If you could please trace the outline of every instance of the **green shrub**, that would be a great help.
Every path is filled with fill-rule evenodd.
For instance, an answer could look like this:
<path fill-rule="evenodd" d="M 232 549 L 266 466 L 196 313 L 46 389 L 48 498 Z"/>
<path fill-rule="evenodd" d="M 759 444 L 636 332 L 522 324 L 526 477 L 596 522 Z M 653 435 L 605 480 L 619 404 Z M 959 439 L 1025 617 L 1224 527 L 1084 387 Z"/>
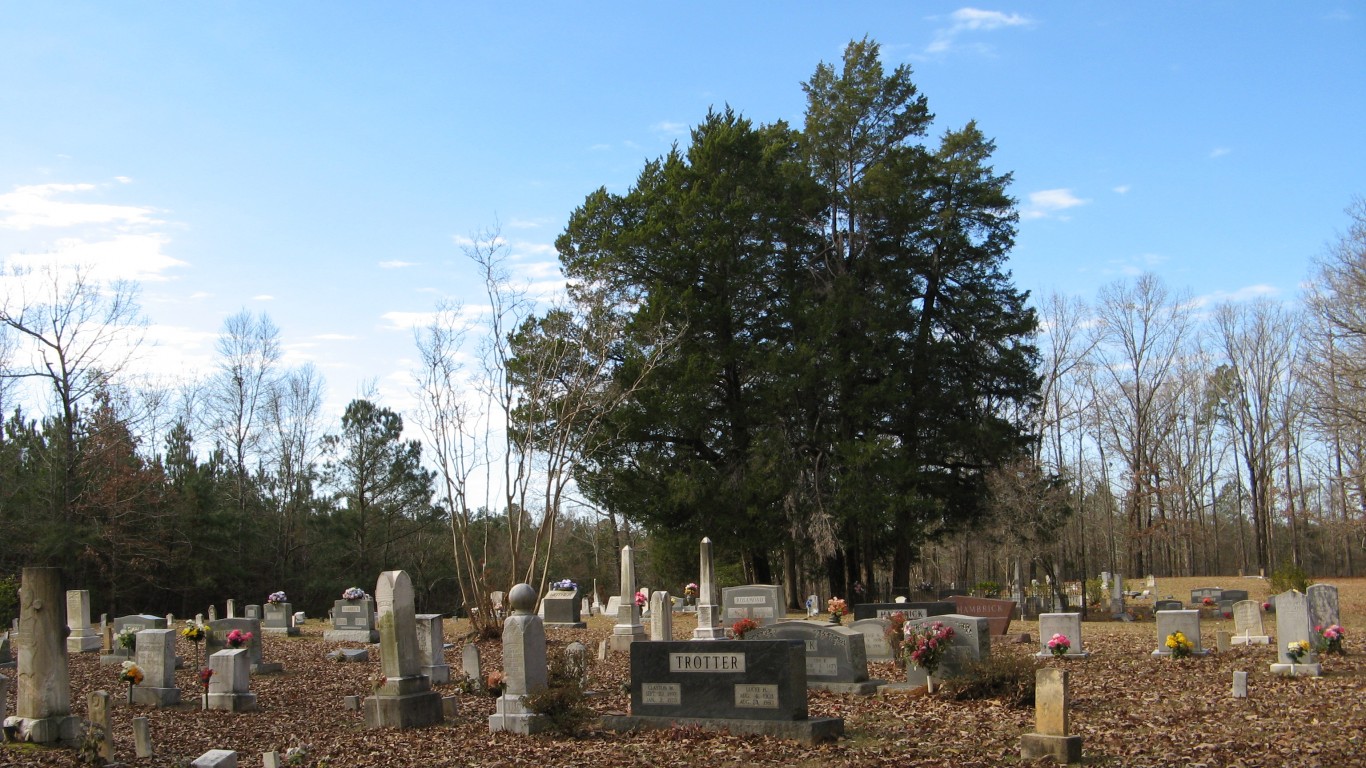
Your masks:
<path fill-rule="evenodd" d="M 547 687 L 526 696 L 523 701 L 528 709 L 547 718 L 553 731 L 561 736 L 574 737 L 596 713 L 587 706 L 580 671 L 566 657 L 565 653 L 557 653 L 550 656 Z"/>
<path fill-rule="evenodd" d="M 959 675 L 944 680 L 941 689 L 947 697 L 956 700 L 1000 699 L 1007 705 L 1021 707 L 1032 706 L 1034 702 L 1036 663 L 1031 657 L 1008 654 L 998 654 L 978 662 L 971 662 L 964 666 Z"/>
<path fill-rule="evenodd" d="M 1088 579 L 1085 585 L 1087 605 L 1099 605 L 1103 599 L 1103 587 L 1100 579 Z"/>
<path fill-rule="evenodd" d="M 1290 561 L 1284 561 L 1273 573 L 1270 580 L 1270 585 L 1273 593 L 1281 593 L 1293 589 L 1304 593 L 1313 582 L 1304 570 Z"/>
<path fill-rule="evenodd" d="M 998 596 L 1001 592 L 1001 587 L 999 583 L 992 581 L 980 581 L 975 586 L 975 591 L 979 592 L 983 597 L 994 598 Z"/>
<path fill-rule="evenodd" d="M 19 616 L 19 597 L 20 579 L 14 576 L 6 576 L 0 579 L 0 627 L 7 629 L 11 626 L 13 620 Z"/>

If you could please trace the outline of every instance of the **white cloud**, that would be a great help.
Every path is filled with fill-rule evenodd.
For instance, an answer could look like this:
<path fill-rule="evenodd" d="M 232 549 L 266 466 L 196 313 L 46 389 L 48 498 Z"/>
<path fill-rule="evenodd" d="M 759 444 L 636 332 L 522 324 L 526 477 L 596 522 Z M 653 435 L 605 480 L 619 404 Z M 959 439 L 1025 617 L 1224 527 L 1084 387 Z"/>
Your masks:
<path fill-rule="evenodd" d="M 1089 202 L 1074 195 L 1069 188 L 1059 188 L 1058 189 L 1042 190 L 1028 194 L 1028 204 L 1022 209 L 1022 216 L 1026 219 L 1034 219 L 1054 217 L 1061 212 L 1071 208 L 1083 205 Z M 1066 221 L 1066 216 L 1057 216 Z"/>
<path fill-rule="evenodd" d="M 660 121 L 651 127 L 655 132 L 667 135 L 678 136 L 686 134 L 688 130 L 688 124 L 670 121 Z"/>
<path fill-rule="evenodd" d="M 97 185 L 85 183 L 71 184 L 52 183 L 16 187 L 12 192 L 0 195 L 0 228 L 23 231 L 41 227 L 66 228 L 84 225 L 114 225 L 122 228 L 159 223 L 152 216 L 154 209 L 145 207 L 96 203 L 82 203 L 59 199 L 64 196 L 97 190 Z"/>
<path fill-rule="evenodd" d="M 352 335 L 333 333 L 316 334 L 313 338 L 326 341 L 346 341 L 355 340 L 359 337 Z"/>
<path fill-rule="evenodd" d="M 1211 159 L 1216 159 L 1229 154 L 1233 151 L 1229 148 L 1223 147 L 1216 147 L 1215 149 L 1211 150 L 1208 156 Z"/>
<path fill-rule="evenodd" d="M 590 152 L 598 152 L 607 151 L 612 148 L 610 144 L 602 143 L 592 145 L 588 148 Z"/>
<path fill-rule="evenodd" d="M 268 294 L 259 294 L 252 297 L 253 301 L 272 301 L 276 298 L 272 295 Z"/>
<path fill-rule="evenodd" d="M 165 281 L 171 279 L 163 273 L 177 267 L 183 267 L 187 264 L 164 253 L 163 249 L 169 242 L 169 238 L 159 233 L 121 234 L 105 240 L 90 241 L 79 237 L 70 237 L 57 239 L 49 251 L 10 254 L 4 261 L 8 267 L 37 271 L 49 266 L 61 269 L 85 268 L 92 278 L 100 282 L 127 280 L 146 282 Z"/>
<path fill-rule="evenodd" d="M 1019 14 L 985 10 L 970 7 L 957 9 L 949 17 L 950 25 L 936 30 L 934 39 L 925 49 L 924 54 L 941 54 L 963 47 L 959 40 L 965 33 L 991 31 L 1004 28 L 1029 26 L 1033 23 L 1030 19 Z M 980 53 L 991 53 L 990 47 L 979 43 L 967 47 Z"/>
<path fill-rule="evenodd" d="M 417 263 L 398 260 L 386 260 L 378 263 L 378 266 L 383 269 L 399 269 L 413 266 L 417 266 Z"/>
<path fill-rule="evenodd" d="M 1270 298 L 1279 294 L 1281 290 L 1274 286 L 1263 284 L 1254 284 L 1231 291 L 1216 291 L 1193 298 L 1192 304 L 1196 307 L 1202 307 L 1211 306 L 1227 302 L 1239 303 L 1265 297 Z"/>
<path fill-rule="evenodd" d="M 1114 192 L 1121 195 L 1127 194 L 1130 190 L 1130 185 L 1120 185 L 1113 188 Z"/>

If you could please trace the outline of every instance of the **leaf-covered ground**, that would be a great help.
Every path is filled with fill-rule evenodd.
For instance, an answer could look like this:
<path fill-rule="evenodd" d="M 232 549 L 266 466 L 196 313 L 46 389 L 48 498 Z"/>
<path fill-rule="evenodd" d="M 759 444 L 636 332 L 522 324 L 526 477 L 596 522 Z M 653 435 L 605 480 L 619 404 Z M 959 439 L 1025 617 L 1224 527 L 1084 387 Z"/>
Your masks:
<path fill-rule="evenodd" d="M 324 657 L 338 645 L 322 642 L 323 624 L 314 621 L 299 638 L 266 637 L 265 660 L 283 662 L 286 672 L 252 678 L 260 710 L 241 714 L 199 711 L 192 646 L 182 640 L 181 654 L 192 662 L 177 675 L 186 705 L 167 709 L 118 705 L 114 711 L 116 760 L 130 766 L 168 766 L 215 748 L 237 750 L 241 766 L 260 766 L 262 752 L 305 746 L 307 766 L 450 766 L 483 765 L 572 766 L 728 765 L 987 766 L 1020 764 L 1019 737 L 1033 727 L 1033 712 L 994 701 L 958 702 L 935 696 L 858 697 L 812 692 L 810 715 L 844 717 L 847 738 L 815 748 L 762 737 L 740 737 L 687 730 L 624 735 L 593 729 L 576 739 L 489 734 L 487 720 L 495 705 L 488 696 L 461 693 L 457 684 L 437 687 L 445 695 L 459 696 L 459 716 L 442 725 L 416 730 L 365 730 L 360 713 L 344 707 L 344 696 L 367 694 L 380 663 L 338 664 Z M 1275 651 L 1269 647 L 1239 647 L 1203 658 L 1178 661 L 1150 657 L 1157 641 L 1154 623 L 1088 622 L 1083 629 L 1089 659 L 1064 662 L 1071 673 L 1073 731 L 1083 737 L 1087 764 L 1113 766 L 1345 766 L 1366 764 L 1366 656 L 1358 634 L 1366 630 L 1366 579 L 1339 580 L 1349 656 L 1325 658 L 1322 678 L 1285 679 L 1268 673 Z M 596 661 L 597 642 L 611 632 L 610 621 L 595 616 L 586 630 L 549 630 L 552 654 L 578 639 L 594 650 L 591 706 L 600 713 L 628 711 L 626 655 Z M 117 667 L 101 667 L 95 654 L 70 657 L 73 711 L 83 716 L 88 692 L 105 688 L 120 702 L 125 690 L 116 679 Z M 0 766 L 77 766 L 75 751 L 4 744 L 0 749 Z M 1160 579 L 1159 592 L 1187 599 L 1192 586 L 1247 588 L 1257 600 L 1269 590 L 1260 579 Z M 131 717 L 148 717 L 156 756 L 135 759 Z M 447 622 L 447 662 L 459 677 L 464 622 Z M 1037 623 L 1014 622 L 1010 630 L 1028 632 L 1036 639 L 1032 645 L 996 644 L 992 653 L 1031 654 L 1037 650 Z M 1232 628 L 1232 621 L 1217 619 L 1203 622 L 1203 645 L 1214 648 L 1216 630 Z M 498 643 L 482 643 L 484 670 L 500 669 L 501 650 Z M 1249 698 L 1231 698 L 1232 672 L 1249 672 Z M 674 632 L 681 639 L 691 634 L 692 618 L 675 617 Z M 872 664 L 873 677 L 898 679 L 891 664 Z M 13 713 L 16 699 L 12 684 L 7 711 Z"/>

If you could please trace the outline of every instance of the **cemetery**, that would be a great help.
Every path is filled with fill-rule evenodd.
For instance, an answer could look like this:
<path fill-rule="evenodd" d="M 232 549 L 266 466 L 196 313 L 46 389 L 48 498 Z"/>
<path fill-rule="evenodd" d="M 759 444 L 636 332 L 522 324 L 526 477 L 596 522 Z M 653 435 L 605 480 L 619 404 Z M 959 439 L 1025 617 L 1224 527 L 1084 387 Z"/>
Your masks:
<path fill-rule="evenodd" d="M 67 649 L 61 635 L 43 652 L 42 691 L 20 684 L 27 670 L 4 669 L 5 717 L 35 718 L 51 742 L 0 744 L 0 765 L 80 766 L 73 740 L 88 723 L 108 722 L 108 753 L 122 765 L 161 765 L 234 753 L 240 765 L 284 765 L 333 765 L 502 764 L 516 757 L 543 765 L 705 762 L 714 753 L 743 754 L 746 764 L 788 765 L 807 760 L 837 764 L 935 765 L 949 753 L 957 766 L 988 766 L 1079 755 L 1090 764 L 1248 766 L 1354 764 L 1366 718 L 1358 704 L 1366 687 L 1366 655 L 1355 651 L 1351 630 L 1366 623 L 1366 579 L 1334 580 L 1335 589 L 1273 596 L 1263 579 L 1247 579 L 1248 604 L 1278 603 L 1257 626 L 1272 642 L 1215 649 L 1215 635 L 1236 630 L 1234 619 L 1206 619 L 1192 608 L 1159 612 L 1159 621 L 1082 620 L 1075 614 L 1048 614 L 1039 620 L 1012 620 L 1008 637 L 989 631 L 989 618 L 950 613 L 907 618 L 907 624 L 954 626 L 953 651 L 934 674 L 938 688 L 926 691 L 923 670 L 864 653 L 865 632 L 798 610 L 739 641 L 730 638 L 710 575 L 704 580 L 699 601 L 715 619 L 710 631 L 681 606 L 646 640 L 618 631 L 641 621 L 630 616 L 585 615 L 582 627 L 549 626 L 534 611 L 535 591 L 522 587 L 509 591 L 508 628 L 501 639 L 470 641 L 468 620 L 415 613 L 405 573 L 392 572 L 377 585 L 379 643 L 327 640 L 334 624 L 326 619 L 304 620 L 297 635 L 265 633 L 243 648 L 220 642 L 202 660 L 213 673 L 209 678 L 174 658 L 194 659 L 196 650 L 181 632 L 148 626 L 133 656 L 148 672 L 132 689 L 96 654 Z M 565 654 L 572 644 L 583 661 L 588 716 L 567 736 L 531 708 L 531 695 L 546 685 L 548 660 Z M 972 660 L 984 657 L 1038 681 L 1029 701 L 1006 695 L 966 696 L 953 683 Z M 1314 652 L 1292 660 L 1280 638 L 1312 637 L 1311 615 L 1341 621 L 1348 629 L 1347 655 Z M 1176 628 L 1195 637 L 1196 652 L 1180 658 L 1154 652 Z M 18 646 L 46 620 L 36 615 L 21 624 Z M 262 674 L 251 649 L 279 665 L 280 671 Z M 1067 635 L 1071 649 L 1051 653 L 1048 640 Z M 602 646 L 602 658 L 590 658 L 587 649 Z M 614 635 L 622 649 L 605 650 Z M 1187 580 L 1163 579 L 1173 589 Z"/>

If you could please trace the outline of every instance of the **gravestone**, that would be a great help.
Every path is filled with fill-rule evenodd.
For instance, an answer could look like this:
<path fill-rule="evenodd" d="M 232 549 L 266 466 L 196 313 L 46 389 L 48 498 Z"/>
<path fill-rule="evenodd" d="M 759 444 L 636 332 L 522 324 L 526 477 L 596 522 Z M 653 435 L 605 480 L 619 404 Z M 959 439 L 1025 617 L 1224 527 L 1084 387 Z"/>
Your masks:
<path fill-rule="evenodd" d="M 1216 602 L 1230 602 L 1234 603 L 1249 599 L 1249 592 L 1246 590 L 1238 590 L 1222 589 L 1219 597 Z"/>
<path fill-rule="evenodd" d="M 70 685 L 65 637 L 66 630 L 65 599 L 59 570 L 55 568 L 27 567 L 22 570 L 19 594 L 20 604 L 18 643 L 16 714 L 19 740 L 45 744 L 57 742 L 72 745 L 80 738 L 81 720 L 70 713 Z"/>
<path fill-rule="evenodd" d="M 431 690 L 431 679 L 421 672 L 412 583 L 405 570 L 381 572 L 374 595 L 378 609 L 378 628 L 380 635 L 383 683 L 375 687 L 373 695 L 365 698 L 362 705 L 366 727 L 374 729 L 385 727 L 412 728 L 443 722 L 443 712 L 440 694 Z"/>
<path fill-rule="evenodd" d="M 1154 614 L 1158 611 L 1185 610 L 1185 604 L 1178 600 L 1170 599 L 1163 599 L 1154 602 Z"/>
<path fill-rule="evenodd" d="M 1203 649 L 1200 635 L 1201 629 L 1200 612 L 1197 608 L 1183 610 L 1159 611 L 1155 613 L 1157 633 L 1157 649 L 1152 652 L 1152 656 L 1172 656 L 1172 650 L 1166 646 L 1166 640 L 1173 633 L 1179 631 L 1193 644 L 1192 657 L 1208 654 L 1209 650 Z"/>
<path fill-rule="evenodd" d="M 635 574 L 632 548 L 628 545 L 622 548 L 621 555 L 619 604 L 616 623 L 609 640 L 612 651 L 626 651 L 633 642 L 647 640 L 646 632 L 640 620 L 639 609 L 635 602 L 636 589 L 635 582 Z"/>
<path fill-rule="evenodd" d="M 1191 589 L 1191 604 L 1196 607 L 1201 606 L 1206 598 L 1211 599 L 1216 603 L 1221 599 L 1224 589 L 1217 587 L 1206 587 Z"/>
<path fill-rule="evenodd" d="M 991 644 L 988 620 L 984 618 L 952 614 L 906 619 L 907 631 L 913 633 L 938 621 L 954 629 L 954 633 L 949 646 L 934 674 L 936 680 L 956 676 L 968 662 L 985 660 L 990 657 Z M 927 675 L 924 669 L 911 664 L 907 668 L 907 684 L 913 687 L 927 685 Z"/>
<path fill-rule="evenodd" d="M 480 654 L 477 644 L 465 644 L 462 650 L 462 672 L 464 677 L 477 682 L 481 687 L 485 683 L 482 671 Z"/>
<path fill-rule="evenodd" d="M 722 610 L 716 603 L 717 596 L 712 551 L 712 542 L 709 537 L 705 537 L 700 541 L 699 554 L 699 590 L 697 610 L 697 625 L 692 636 L 694 640 L 722 640 L 726 638 L 726 631 L 722 624 Z"/>
<path fill-rule="evenodd" d="M 1235 628 L 1231 643 L 1237 645 L 1270 644 L 1270 637 L 1264 632 L 1260 604 L 1250 600 L 1242 600 L 1234 604 L 1233 613 Z"/>
<path fill-rule="evenodd" d="M 1070 728 L 1068 670 L 1045 668 L 1036 670 L 1035 704 L 1036 732 L 1022 735 L 1021 754 L 1024 759 L 1031 760 L 1042 757 L 1052 757 L 1056 762 L 1069 764 L 1078 763 L 1082 761 L 1082 738 L 1078 735 L 1069 735 Z"/>
<path fill-rule="evenodd" d="M 1248 673 L 1245 671 L 1235 671 L 1233 674 L 1232 697 L 1236 698 L 1247 698 L 1247 687 Z"/>
<path fill-rule="evenodd" d="M 584 616 L 592 617 L 592 606 L 589 598 L 583 597 L 580 601 L 580 619 Z"/>
<path fill-rule="evenodd" d="M 216 609 L 216 605 L 210 605 L 208 609 L 208 620 L 212 621 L 218 618 Z"/>
<path fill-rule="evenodd" d="M 4 722 L 8 716 L 8 694 L 10 686 L 10 679 L 0 674 L 0 725 Z"/>
<path fill-rule="evenodd" d="M 225 604 L 226 608 L 225 613 L 225 618 L 240 618 L 237 616 L 236 603 L 235 599 L 228 599 Z"/>
<path fill-rule="evenodd" d="M 949 597 L 949 601 L 954 605 L 956 614 L 988 618 L 990 635 L 1003 637 L 1008 631 L 1011 620 L 1014 615 L 1017 603 L 1012 600 L 1005 600 L 957 595 Z"/>
<path fill-rule="evenodd" d="M 0 631 L 0 668 L 12 668 L 15 664 L 9 630 Z"/>
<path fill-rule="evenodd" d="M 1039 616 L 1039 630 L 1040 650 L 1036 657 L 1048 657 L 1053 655 L 1047 644 L 1055 634 L 1061 634 L 1067 637 L 1069 642 L 1069 651 L 1065 654 L 1064 658 L 1085 658 L 1090 655 L 1084 648 L 1082 636 L 1082 625 L 1080 613 L 1044 613 Z"/>
<path fill-rule="evenodd" d="M 709 730 L 726 730 L 733 734 L 757 734 L 797 740 L 810 744 L 838 738 L 845 730 L 842 718 L 808 718 L 804 643 L 796 640 L 717 640 L 703 643 L 695 641 L 638 643 L 631 646 L 631 715 L 606 715 L 601 719 L 605 729 L 619 731 L 697 727 Z"/>
<path fill-rule="evenodd" d="M 587 646 L 577 640 L 565 646 L 565 656 L 566 670 L 572 679 L 576 680 L 580 690 L 586 689 L 589 682 L 589 652 Z"/>
<path fill-rule="evenodd" d="M 273 634 L 282 634 L 288 636 L 298 636 L 300 632 L 293 619 L 292 603 L 286 602 L 279 602 L 273 603 L 267 602 L 264 607 L 264 617 L 262 621 L 262 631 Z"/>
<path fill-rule="evenodd" d="M 326 655 L 326 657 L 340 663 L 365 663 L 370 661 L 370 657 L 368 649 L 363 648 L 359 649 L 353 648 L 340 648 Z"/>
<path fill-rule="evenodd" d="M 1312 584 L 1307 589 L 1305 593 L 1308 604 L 1310 626 L 1327 628 L 1332 625 L 1340 624 L 1338 590 L 1336 586 L 1328 584 Z"/>
<path fill-rule="evenodd" d="M 379 633 L 375 626 L 375 612 L 371 597 L 368 596 L 356 599 L 343 599 L 335 601 L 332 612 L 332 629 L 324 632 L 324 642 L 347 642 L 376 643 L 380 641 Z"/>
<path fill-rule="evenodd" d="M 244 617 L 250 619 L 255 619 L 259 621 L 263 618 L 261 607 L 259 604 L 250 604 L 245 606 Z"/>
<path fill-rule="evenodd" d="M 222 650 L 212 653 L 209 657 L 209 666 L 213 673 L 210 679 L 205 705 L 208 710 L 216 711 L 237 712 L 253 711 L 256 707 L 256 695 L 250 691 L 250 676 L 251 658 L 248 649 L 239 648 Z M 219 621 L 233 621 L 233 619 L 223 619 Z"/>
<path fill-rule="evenodd" d="M 872 618 L 881 618 L 886 619 L 896 613 L 904 613 L 908 619 L 918 619 L 934 616 L 951 614 L 955 612 L 955 606 L 952 602 L 944 601 L 923 602 L 913 601 L 899 603 L 861 603 L 853 606 L 854 618 L 858 620 Z"/>
<path fill-rule="evenodd" d="M 1110 592 L 1111 596 L 1110 611 L 1113 616 L 1120 616 L 1126 613 L 1125 603 L 1124 582 L 1123 574 L 1116 572 L 1113 576 L 1113 584 Z"/>
<path fill-rule="evenodd" d="M 67 622 L 69 633 L 66 639 L 66 648 L 69 653 L 81 653 L 99 651 L 101 643 L 100 636 L 91 624 L 90 615 L 90 594 L 88 590 L 70 590 L 66 592 L 67 608 Z"/>
<path fill-rule="evenodd" d="M 816 616 L 820 613 L 820 601 L 818 595 L 813 594 L 808 596 L 805 605 L 808 618 Z"/>
<path fill-rule="evenodd" d="M 132 720 L 135 748 L 135 755 L 140 759 L 151 758 L 154 754 L 150 733 L 149 720 L 145 717 L 137 717 Z"/>
<path fill-rule="evenodd" d="M 779 585 L 747 585 L 722 589 L 723 623 L 728 626 L 741 619 L 747 618 L 753 620 L 760 628 L 772 624 L 785 616 L 785 608 L 783 587 Z"/>
<path fill-rule="evenodd" d="M 621 597 L 618 595 L 612 595 L 609 598 L 603 613 L 607 617 L 611 618 L 615 621 L 618 617 L 621 604 Z"/>
<path fill-rule="evenodd" d="M 251 638 L 243 647 L 247 654 L 251 672 L 260 674 L 278 672 L 282 671 L 282 665 L 278 663 L 266 663 L 263 658 L 264 638 L 260 630 L 260 620 L 244 618 L 226 618 L 206 622 L 205 651 L 206 655 L 212 655 L 218 651 L 231 649 L 227 637 L 234 630 L 251 634 Z"/>
<path fill-rule="evenodd" d="M 578 599 L 577 590 L 552 590 L 542 599 L 542 609 L 544 613 L 544 620 L 546 628 L 586 628 L 586 623 L 582 619 L 582 607 Z"/>
<path fill-rule="evenodd" d="M 669 593 L 665 591 L 654 591 L 651 596 L 650 636 L 650 641 L 661 641 L 672 640 L 672 606 Z"/>
<path fill-rule="evenodd" d="M 190 768 L 238 768 L 237 752 L 230 750 L 212 749 L 206 752 L 190 763 Z"/>
<path fill-rule="evenodd" d="M 546 639 L 542 619 L 533 612 L 536 604 L 536 591 L 528 584 L 518 584 L 511 589 L 509 597 L 512 613 L 504 622 L 503 639 L 504 691 L 495 704 L 495 713 L 488 719 L 490 732 L 507 731 L 527 735 L 543 732 L 551 727 L 548 717 L 532 712 L 522 700 L 528 695 L 544 689 L 548 683 Z M 633 579 L 633 573 L 622 566 L 623 583 Z M 629 546 L 623 550 L 623 563 L 630 555 Z"/>
<path fill-rule="evenodd" d="M 137 614 L 114 618 L 111 629 L 111 639 L 110 650 L 106 652 L 102 651 L 100 658 L 100 665 L 111 665 L 133 660 L 136 654 L 135 648 L 125 648 L 119 641 L 119 636 L 129 632 L 136 634 L 145 629 L 164 629 L 168 628 L 164 617 L 153 616 L 148 614 Z"/>
<path fill-rule="evenodd" d="M 446 664 L 444 656 L 444 622 L 441 614 L 415 614 L 417 642 L 421 673 L 427 676 L 434 685 L 450 683 L 450 667 Z"/>
<path fill-rule="evenodd" d="M 88 693 L 87 698 L 87 717 L 91 731 L 89 736 L 94 738 L 98 744 L 97 751 L 101 764 L 110 764 L 113 759 L 113 732 L 111 720 L 110 695 L 107 691 L 98 690 Z"/>
<path fill-rule="evenodd" d="M 505 592 L 498 590 L 490 593 L 490 601 L 494 611 L 495 616 L 501 620 L 505 616 L 506 610 L 506 596 Z"/>
<path fill-rule="evenodd" d="M 137 664 L 145 674 L 143 682 L 133 687 L 132 698 L 134 703 L 162 707 L 172 706 L 179 703 L 181 692 L 175 681 L 175 669 L 176 665 L 175 650 L 177 632 L 173 629 L 147 629 L 139 632 L 136 650 Z"/>
<path fill-rule="evenodd" d="M 889 619 L 873 618 L 856 620 L 849 626 L 852 630 L 857 631 L 864 635 L 865 654 L 868 661 L 894 661 L 892 648 L 886 637 L 886 633 L 891 623 Z"/>
<path fill-rule="evenodd" d="M 1309 602 L 1307 596 L 1297 591 L 1290 591 L 1274 596 L 1276 612 L 1276 641 L 1278 652 L 1278 661 L 1269 667 L 1273 674 L 1295 676 L 1317 676 L 1322 673 L 1315 649 L 1317 637 L 1312 629 Z M 1306 640 L 1309 644 L 1309 650 L 1298 663 L 1288 654 L 1289 643 Z"/>
<path fill-rule="evenodd" d="M 745 635 L 745 642 L 771 640 L 799 640 L 805 645 L 806 688 L 865 695 L 873 694 L 885 681 L 869 679 L 863 632 L 827 622 L 811 621 L 784 621 L 753 630 Z"/>

